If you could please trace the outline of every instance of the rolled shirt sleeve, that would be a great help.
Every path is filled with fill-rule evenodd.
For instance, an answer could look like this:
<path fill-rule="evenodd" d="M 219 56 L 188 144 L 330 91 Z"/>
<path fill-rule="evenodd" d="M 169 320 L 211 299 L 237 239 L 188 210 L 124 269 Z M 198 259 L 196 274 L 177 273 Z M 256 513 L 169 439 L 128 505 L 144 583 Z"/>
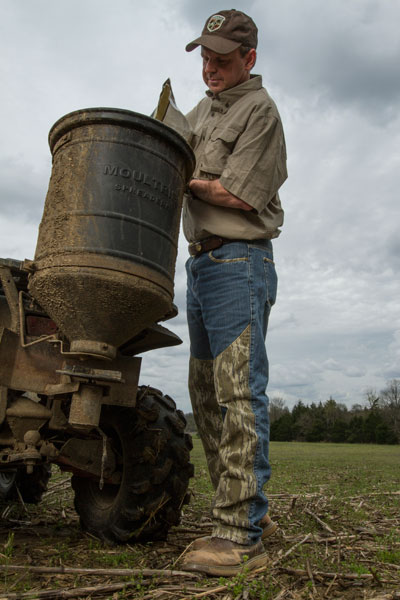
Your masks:
<path fill-rule="evenodd" d="M 259 111 L 255 111 L 249 119 L 248 126 L 244 132 L 239 136 L 233 150 L 232 154 L 227 158 L 226 165 L 220 176 L 220 181 L 225 189 L 251 206 L 259 213 L 263 211 L 275 196 L 287 177 L 286 162 L 286 147 L 281 122 L 274 116 L 269 116 Z"/>

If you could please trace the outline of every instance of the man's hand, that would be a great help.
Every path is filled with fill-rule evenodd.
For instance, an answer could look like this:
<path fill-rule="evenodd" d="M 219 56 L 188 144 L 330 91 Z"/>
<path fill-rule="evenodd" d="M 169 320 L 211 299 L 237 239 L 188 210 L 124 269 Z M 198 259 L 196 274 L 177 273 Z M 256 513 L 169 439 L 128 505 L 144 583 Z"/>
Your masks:
<path fill-rule="evenodd" d="M 193 195 L 206 202 L 213 205 L 249 211 L 253 210 L 253 207 L 227 191 L 222 185 L 219 180 L 211 180 L 192 179 L 189 183 L 189 187 Z"/>

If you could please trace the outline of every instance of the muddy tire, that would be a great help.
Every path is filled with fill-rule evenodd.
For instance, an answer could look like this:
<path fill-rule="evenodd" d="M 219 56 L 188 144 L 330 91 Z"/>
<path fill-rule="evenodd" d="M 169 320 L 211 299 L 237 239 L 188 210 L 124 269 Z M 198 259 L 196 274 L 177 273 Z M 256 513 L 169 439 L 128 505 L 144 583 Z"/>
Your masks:
<path fill-rule="evenodd" d="M 121 481 L 118 485 L 106 484 L 100 489 L 98 480 L 72 476 L 72 486 L 75 492 L 75 506 L 82 528 L 99 538 L 114 543 L 138 542 L 165 539 L 170 527 L 179 523 L 182 506 L 188 502 L 189 496 L 187 491 L 189 480 L 193 475 L 193 466 L 190 462 L 191 437 L 184 432 L 186 423 L 183 413 L 177 409 L 174 401 L 157 390 L 150 388 L 139 388 L 136 408 L 103 406 L 100 427 L 109 437 L 121 471 Z"/>
<path fill-rule="evenodd" d="M 0 499 L 7 500 L 17 501 L 19 497 L 16 487 L 18 489 L 22 498 L 25 503 L 33 504 L 37 504 L 41 501 L 43 493 L 47 490 L 48 481 L 51 475 L 51 467 L 47 464 L 35 466 L 32 474 L 27 474 L 25 469 L 20 469 L 17 471 L 5 473 L 0 473 Z"/>

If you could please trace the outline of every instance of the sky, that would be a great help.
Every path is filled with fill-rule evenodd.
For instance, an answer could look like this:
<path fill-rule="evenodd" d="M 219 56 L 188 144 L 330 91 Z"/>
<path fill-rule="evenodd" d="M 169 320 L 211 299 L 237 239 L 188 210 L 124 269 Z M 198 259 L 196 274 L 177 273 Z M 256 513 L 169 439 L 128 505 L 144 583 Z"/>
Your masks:
<path fill-rule="evenodd" d="M 290 408 L 300 399 L 307 403 L 325 401 L 331 397 L 349 407 L 364 402 L 367 390 L 381 391 L 391 379 L 400 377 L 400 296 L 398 273 L 400 266 L 400 35 L 400 0 L 248 0 L 225 5 L 207 0 L 113 0 L 0 0 L 0 257 L 33 258 L 52 164 L 47 140 L 48 132 L 57 119 L 73 110 L 103 106 L 127 109 L 150 116 L 157 103 L 163 82 L 170 77 L 177 105 L 186 114 L 205 94 L 199 49 L 186 54 L 185 45 L 200 34 L 207 17 L 232 6 L 252 16 L 259 29 L 258 57 L 254 72 L 263 76 L 263 83 L 279 107 L 286 135 L 289 177 L 280 191 L 286 221 L 274 248 L 279 284 L 277 303 L 271 312 L 267 342 L 270 367 L 269 397 L 281 397 Z M 174 297 L 180 314 L 167 325 L 184 340 L 181 346 L 144 353 L 140 383 L 157 387 L 174 398 L 180 410 L 191 411 L 187 388 L 188 340 L 185 312 L 185 280 L 186 242 L 180 234 Z"/>

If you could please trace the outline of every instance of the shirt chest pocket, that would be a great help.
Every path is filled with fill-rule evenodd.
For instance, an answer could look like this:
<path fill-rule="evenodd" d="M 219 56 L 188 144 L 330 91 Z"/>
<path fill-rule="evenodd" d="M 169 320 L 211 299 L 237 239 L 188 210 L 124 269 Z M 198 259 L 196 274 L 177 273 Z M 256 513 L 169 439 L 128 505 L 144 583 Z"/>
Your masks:
<path fill-rule="evenodd" d="M 229 156 L 231 155 L 234 150 L 235 145 L 240 134 L 241 133 L 232 128 L 222 128 L 216 127 L 212 132 L 204 148 L 204 152 L 201 160 L 200 169 L 206 173 L 211 173 L 219 176 L 223 171 Z"/>

